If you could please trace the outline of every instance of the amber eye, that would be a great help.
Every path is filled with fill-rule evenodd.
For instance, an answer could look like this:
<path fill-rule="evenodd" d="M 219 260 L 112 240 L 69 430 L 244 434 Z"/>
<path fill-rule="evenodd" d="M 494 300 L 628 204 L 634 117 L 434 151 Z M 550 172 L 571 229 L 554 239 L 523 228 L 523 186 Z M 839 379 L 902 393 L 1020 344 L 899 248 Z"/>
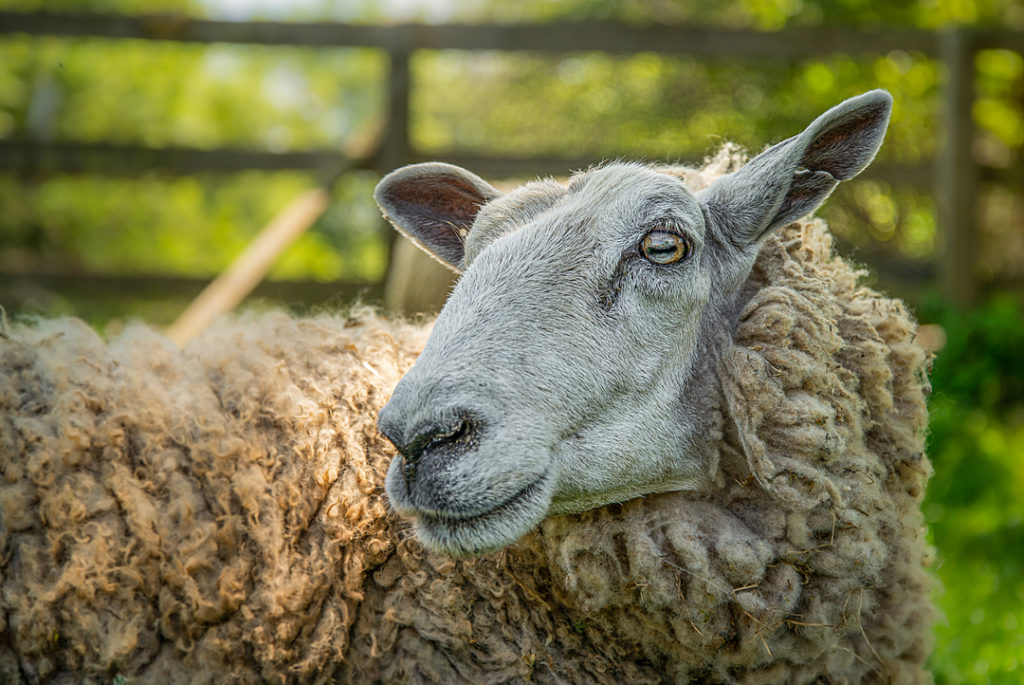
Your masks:
<path fill-rule="evenodd" d="M 644 236 L 640 248 L 642 255 L 648 260 L 657 264 L 670 264 L 678 262 L 688 257 L 690 250 L 690 245 L 688 241 L 678 234 L 662 230 L 653 230 Z"/>

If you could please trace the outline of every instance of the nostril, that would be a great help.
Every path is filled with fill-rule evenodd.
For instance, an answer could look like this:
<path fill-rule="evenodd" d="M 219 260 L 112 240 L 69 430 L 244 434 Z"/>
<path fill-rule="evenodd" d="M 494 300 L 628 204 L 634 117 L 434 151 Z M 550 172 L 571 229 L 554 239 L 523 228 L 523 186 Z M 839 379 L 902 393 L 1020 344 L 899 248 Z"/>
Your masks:
<path fill-rule="evenodd" d="M 477 423 L 467 415 L 463 414 L 449 419 L 431 421 L 413 433 L 413 437 L 404 444 L 395 443 L 402 460 L 402 471 L 407 489 L 417 478 L 417 471 L 422 460 L 428 455 L 439 460 L 458 457 L 472 448 L 477 438 Z"/>
<path fill-rule="evenodd" d="M 474 422 L 466 416 L 458 416 L 451 420 L 433 423 L 421 428 L 408 443 L 404 449 L 399 449 L 406 461 L 414 464 L 418 462 L 425 452 L 463 445 L 467 446 L 475 432 Z"/>

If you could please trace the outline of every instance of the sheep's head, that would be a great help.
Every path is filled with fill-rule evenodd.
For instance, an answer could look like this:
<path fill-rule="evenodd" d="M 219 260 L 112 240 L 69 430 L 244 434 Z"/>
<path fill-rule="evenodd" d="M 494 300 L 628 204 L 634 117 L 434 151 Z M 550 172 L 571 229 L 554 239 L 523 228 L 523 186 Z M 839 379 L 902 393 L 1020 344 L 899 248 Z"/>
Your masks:
<path fill-rule="evenodd" d="M 514 542 L 550 514 L 576 512 L 649 493 L 710 488 L 708 413 L 719 390 L 714 376 L 718 352 L 731 337 L 740 303 L 740 292 L 763 239 L 773 230 L 812 212 L 841 181 L 855 176 L 871 161 L 883 139 L 892 101 L 884 91 L 873 91 L 843 102 L 814 121 L 804 132 L 770 148 L 739 169 L 694 194 L 675 176 L 644 165 L 614 163 L 573 176 L 566 187 L 552 180 L 533 182 L 505 195 L 467 170 L 436 162 L 405 167 L 386 176 L 375 191 L 377 201 L 394 225 L 435 257 L 462 274 L 415 366 L 402 378 L 379 418 L 379 427 L 400 451 L 389 470 L 386 486 L 393 507 L 416 521 L 417 534 L 428 547 L 456 555 L 487 552 Z"/>

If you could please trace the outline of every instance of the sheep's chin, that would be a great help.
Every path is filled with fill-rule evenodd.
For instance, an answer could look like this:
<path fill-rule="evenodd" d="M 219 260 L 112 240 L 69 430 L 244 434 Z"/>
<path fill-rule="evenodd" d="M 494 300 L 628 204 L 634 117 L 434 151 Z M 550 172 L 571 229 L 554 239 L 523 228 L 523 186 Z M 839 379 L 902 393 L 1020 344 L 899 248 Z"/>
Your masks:
<path fill-rule="evenodd" d="M 713 483 L 709 478 L 684 477 L 665 479 L 657 483 L 639 484 L 632 484 L 624 487 L 591 494 L 579 494 L 553 499 L 548 514 L 554 516 L 576 514 L 614 503 L 623 503 L 633 499 L 671 492 L 707 492 L 713 487 Z"/>
<path fill-rule="evenodd" d="M 549 471 L 506 501 L 486 512 L 469 518 L 454 518 L 436 514 L 419 512 L 414 516 L 416 536 L 428 549 L 454 557 L 476 556 L 499 550 L 515 542 L 528 533 L 546 517 L 551 499 L 554 480 Z"/>

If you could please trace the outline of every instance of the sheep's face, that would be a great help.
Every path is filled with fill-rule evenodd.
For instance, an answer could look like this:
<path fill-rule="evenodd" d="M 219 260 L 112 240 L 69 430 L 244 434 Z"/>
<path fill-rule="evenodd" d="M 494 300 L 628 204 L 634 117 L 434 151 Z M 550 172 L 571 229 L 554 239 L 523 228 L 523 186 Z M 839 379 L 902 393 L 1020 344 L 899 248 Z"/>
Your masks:
<path fill-rule="evenodd" d="M 676 178 L 633 165 L 615 165 L 574 178 L 568 189 L 554 182 L 532 184 L 488 204 L 480 212 L 466 242 L 465 271 L 439 317 L 422 356 L 400 383 L 380 419 L 381 430 L 403 451 L 388 473 L 388 494 L 397 511 L 416 516 L 422 539 L 449 551 L 473 551 L 499 547 L 518 538 L 548 513 L 578 510 L 656 490 L 696 488 L 703 482 L 699 459 L 681 459 L 687 440 L 686 404 L 679 401 L 691 367 L 702 314 L 712 286 L 711 272 L 701 264 L 705 245 L 704 220 L 697 201 Z"/>
<path fill-rule="evenodd" d="M 877 90 L 841 104 L 815 121 L 804 133 L 775 146 L 695 196 L 676 176 L 636 164 L 614 164 L 574 176 L 566 187 L 553 181 L 534 182 L 505 195 L 465 170 L 442 164 L 411 165 L 383 179 L 375 196 L 394 225 L 462 274 L 415 366 L 401 380 L 379 418 L 380 429 L 400 450 L 386 477 L 389 497 L 397 512 L 415 518 L 417 534 L 428 547 L 456 555 L 487 552 L 514 542 L 549 514 L 575 512 L 648 493 L 711 488 L 706 452 L 708 412 L 716 394 L 715 363 L 735 324 L 739 289 L 749 272 L 761 240 L 773 229 L 812 211 L 841 180 L 856 174 L 871 160 L 883 136 L 890 104 L 888 95 Z"/>

